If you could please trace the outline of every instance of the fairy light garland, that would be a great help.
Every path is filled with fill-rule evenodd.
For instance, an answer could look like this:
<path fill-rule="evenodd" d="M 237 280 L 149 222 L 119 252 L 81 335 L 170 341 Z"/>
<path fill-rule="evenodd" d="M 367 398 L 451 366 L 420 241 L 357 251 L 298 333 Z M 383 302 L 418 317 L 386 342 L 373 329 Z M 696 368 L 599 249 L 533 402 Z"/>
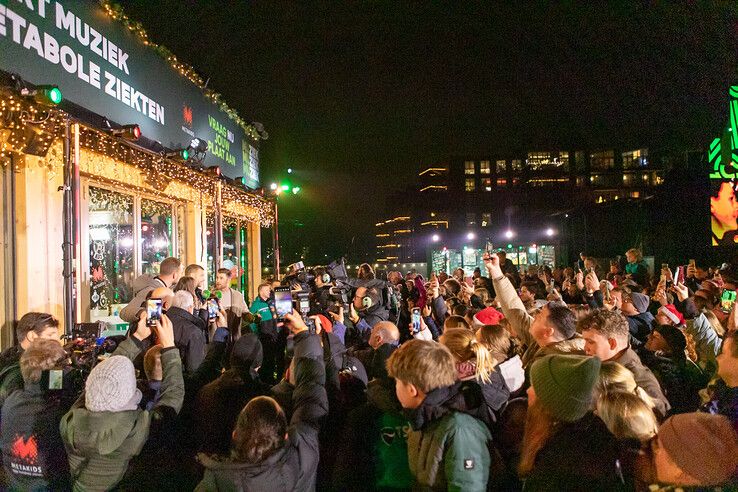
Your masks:
<path fill-rule="evenodd" d="M 219 178 L 190 167 L 183 162 L 131 147 L 104 132 L 80 126 L 80 146 L 92 152 L 80 155 L 80 171 L 105 184 L 116 185 L 122 184 L 134 191 L 199 203 L 209 211 L 215 206 L 215 184 Z M 26 99 L 0 87 L 0 165 L 7 166 L 12 160 L 15 171 L 20 171 L 22 166 L 27 165 L 25 156 L 29 146 L 46 154 L 46 162 L 51 180 L 55 175 L 54 168 L 61 167 L 61 144 L 58 140 L 63 134 L 67 114 L 58 109 L 41 107 Z M 273 223 L 273 205 L 263 197 L 227 183 L 222 184 L 223 209 L 242 220 L 250 222 L 259 221 L 266 227 Z"/>
<path fill-rule="evenodd" d="M 198 87 L 209 101 L 214 104 L 245 131 L 248 136 L 257 141 L 262 137 L 254 126 L 245 121 L 236 111 L 227 105 L 221 94 L 206 88 L 204 79 L 189 65 L 178 60 L 176 56 L 168 49 L 162 45 L 158 45 L 149 39 L 148 35 L 140 22 L 133 20 L 125 14 L 121 6 L 108 0 L 100 0 L 101 5 L 109 17 L 121 23 L 131 32 L 138 37 L 143 44 L 151 47 L 153 51 L 169 63 L 171 67 Z"/>

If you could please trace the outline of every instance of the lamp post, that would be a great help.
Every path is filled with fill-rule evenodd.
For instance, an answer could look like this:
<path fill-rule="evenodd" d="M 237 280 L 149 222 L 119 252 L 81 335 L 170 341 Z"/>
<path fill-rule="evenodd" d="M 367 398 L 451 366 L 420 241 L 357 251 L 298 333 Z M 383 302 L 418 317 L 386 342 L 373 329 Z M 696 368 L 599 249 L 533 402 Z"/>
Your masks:
<path fill-rule="evenodd" d="M 269 188 L 269 194 L 273 200 L 274 206 L 274 221 L 272 229 L 272 234 L 274 257 L 274 263 L 275 273 L 278 279 L 279 278 L 280 272 L 280 248 L 279 243 L 278 218 L 278 198 L 281 194 L 286 193 L 291 190 L 292 194 L 298 194 L 301 190 L 301 186 L 279 183 L 272 183 Z"/>

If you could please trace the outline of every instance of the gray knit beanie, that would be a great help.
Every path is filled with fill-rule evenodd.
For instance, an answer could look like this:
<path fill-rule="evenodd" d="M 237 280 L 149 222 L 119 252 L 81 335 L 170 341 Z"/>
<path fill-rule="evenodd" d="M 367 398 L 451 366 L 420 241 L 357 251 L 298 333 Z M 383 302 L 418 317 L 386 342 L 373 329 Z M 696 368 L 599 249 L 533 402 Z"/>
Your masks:
<path fill-rule="evenodd" d="M 142 397 L 140 390 L 136 386 L 135 370 L 133 364 L 126 356 L 112 356 L 97 364 L 88 376 L 85 386 L 85 405 L 88 410 L 94 412 L 116 412 L 136 409 Z"/>
<path fill-rule="evenodd" d="M 573 422 L 583 418 L 592 407 L 592 397 L 594 387 L 598 379 L 601 362 L 597 357 L 574 355 L 560 355 L 556 354 L 545 356 L 534 362 L 530 371 L 530 380 L 538 400 L 551 415 L 564 422 Z"/>

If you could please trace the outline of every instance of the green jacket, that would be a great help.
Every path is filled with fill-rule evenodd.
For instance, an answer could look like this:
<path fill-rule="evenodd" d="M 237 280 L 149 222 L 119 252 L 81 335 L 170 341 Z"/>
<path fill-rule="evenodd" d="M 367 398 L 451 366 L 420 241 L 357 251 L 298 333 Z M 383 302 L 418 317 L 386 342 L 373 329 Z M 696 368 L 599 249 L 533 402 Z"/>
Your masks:
<path fill-rule="evenodd" d="M 179 413 L 184 397 L 184 386 L 182 374 L 182 366 L 178 351 L 174 348 L 162 350 L 161 357 L 163 376 L 160 400 L 152 411 L 138 410 L 115 412 L 90 412 L 84 406 L 84 394 L 80 397 L 72 408 L 61 420 L 60 430 L 69 460 L 74 491 L 104 491 L 113 488 L 122 478 L 127 470 L 130 459 L 139 454 L 147 440 L 152 417 L 162 411 L 165 406 Z M 129 338 L 121 343 L 113 355 L 122 355 L 132 360 L 141 352 L 141 346 L 137 340 Z"/>
<path fill-rule="evenodd" d="M 407 441 L 409 465 L 418 486 L 423 489 L 472 492 L 487 490 L 491 462 L 489 448 L 492 438 L 489 430 L 481 421 L 465 413 L 452 411 L 440 419 L 430 422 L 420 430 L 410 430 Z"/>
<path fill-rule="evenodd" d="M 263 334 L 276 335 L 277 331 L 276 322 L 273 318 L 272 311 L 267 301 L 265 301 L 259 296 L 257 296 L 252 303 L 249 309 L 251 313 L 261 315 L 261 322 L 258 326 L 255 322 L 251 324 L 251 331 L 258 334 Z"/>

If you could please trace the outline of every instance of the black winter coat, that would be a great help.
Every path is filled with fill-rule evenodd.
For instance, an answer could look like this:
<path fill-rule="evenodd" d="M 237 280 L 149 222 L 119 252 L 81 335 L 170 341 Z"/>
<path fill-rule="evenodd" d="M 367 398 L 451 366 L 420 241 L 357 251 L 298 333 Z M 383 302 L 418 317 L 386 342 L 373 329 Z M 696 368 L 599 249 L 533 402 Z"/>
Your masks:
<path fill-rule="evenodd" d="M 621 478 L 619 455 L 619 444 L 601 420 L 591 412 L 580 420 L 572 423 L 562 423 L 555 429 L 553 434 L 536 456 L 533 470 L 524 482 L 524 491 L 600 491 L 625 490 L 626 486 Z"/>
<path fill-rule="evenodd" d="M 172 307 L 167 311 L 167 315 L 172 323 L 175 341 L 175 346 L 178 348 L 184 370 L 189 373 L 195 372 L 205 357 L 205 350 L 206 342 L 204 333 L 201 328 L 202 319 L 180 308 Z"/>
<path fill-rule="evenodd" d="M 70 490 L 69 464 L 59 429 L 60 418 L 70 409 L 73 400 L 66 401 L 56 398 L 42 390 L 37 382 L 21 390 L 16 391 L 7 398 L 2 409 L 0 444 L 8 485 L 11 490 Z"/>
<path fill-rule="evenodd" d="M 316 474 L 319 458 L 318 434 L 320 420 L 328 413 L 328 401 L 325 389 L 325 369 L 318 336 L 302 332 L 295 337 L 295 385 L 292 395 L 292 403 L 293 411 L 288 430 L 288 440 L 281 449 L 260 463 L 254 464 L 222 460 L 201 454 L 197 456 L 206 469 L 203 479 L 195 490 L 200 491 L 265 490 L 272 492 L 314 490 Z M 211 418 L 220 418 L 217 414 Z"/>

